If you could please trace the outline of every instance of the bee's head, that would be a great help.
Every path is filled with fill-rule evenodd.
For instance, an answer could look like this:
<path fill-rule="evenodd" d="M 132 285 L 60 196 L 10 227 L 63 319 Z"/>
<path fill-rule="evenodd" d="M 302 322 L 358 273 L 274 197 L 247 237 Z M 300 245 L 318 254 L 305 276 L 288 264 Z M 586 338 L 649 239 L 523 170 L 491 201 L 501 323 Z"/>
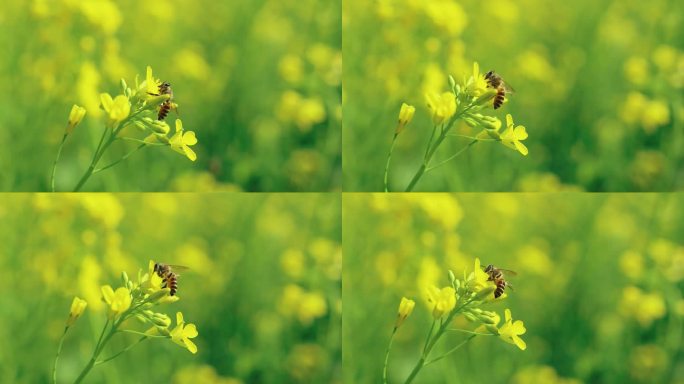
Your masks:
<path fill-rule="evenodd" d="M 490 264 L 486 266 L 484 270 L 486 272 L 491 272 L 494 268 L 495 267 L 491 264 Z"/>

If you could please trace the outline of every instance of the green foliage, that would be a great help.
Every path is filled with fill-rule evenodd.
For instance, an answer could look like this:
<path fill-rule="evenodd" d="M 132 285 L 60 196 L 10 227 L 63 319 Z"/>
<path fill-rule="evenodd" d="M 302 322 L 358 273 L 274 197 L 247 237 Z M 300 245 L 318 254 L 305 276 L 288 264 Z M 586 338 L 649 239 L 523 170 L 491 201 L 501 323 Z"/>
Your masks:
<path fill-rule="evenodd" d="M 464 270 L 473 271 L 473 259 L 517 272 L 517 277 L 506 277 L 516 290 L 505 289 L 509 297 L 486 304 L 483 308 L 500 314 L 509 307 L 515 319 L 524 320 L 526 349 L 522 351 L 493 337 L 475 337 L 453 354 L 422 369 L 414 383 L 603 383 L 681 382 L 684 320 L 684 237 L 684 195 L 499 194 L 352 194 L 343 196 L 344 279 L 343 294 L 344 383 L 382 383 L 383 362 L 402 297 L 416 300 L 415 309 L 396 332 L 389 360 L 389 383 L 403 383 L 417 362 L 434 315 L 428 288 L 445 286 L 451 269 L 460 280 Z M 431 356 L 439 356 L 470 337 L 467 333 L 447 333 L 433 349 Z M 451 327 L 473 330 L 474 324 L 457 315 Z"/>
<path fill-rule="evenodd" d="M 0 65 L 0 140 L 8 144 L 0 156 L 0 190 L 25 191 L 49 191 L 50 170 L 73 103 L 87 108 L 85 120 L 76 128 L 65 146 L 57 174 L 57 190 L 71 190 L 87 169 L 102 132 L 104 119 L 99 93 L 119 94 L 121 77 L 131 83 L 137 73 L 143 81 L 146 66 L 152 66 L 160 80 L 171 82 L 185 130 L 196 132 L 199 143 L 193 147 L 199 157 L 195 164 L 159 147 L 137 152 L 119 166 L 100 173 L 86 184 L 86 191 L 196 191 L 219 190 L 276 191 L 323 191 L 340 189 L 341 93 L 341 40 L 339 3 L 316 0 L 192 1 L 173 0 L 160 2 L 120 1 L 29 0 L 2 3 L 2 31 L 0 43 L 5 47 Z M 110 164 L 133 150 L 137 144 L 122 141 L 111 147 L 100 165 Z M 177 114 L 172 111 L 167 118 L 172 127 Z"/>
<path fill-rule="evenodd" d="M 198 346 L 196 355 L 171 342 L 145 341 L 115 359 L 92 369 L 85 382 L 188 382 L 188 376 L 198 382 L 243 383 L 333 383 L 341 381 L 340 328 L 341 231 L 339 199 L 332 195 L 249 195 L 181 194 L 77 194 L 65 195 L 25 194 L 3 196 L 0 206 L 2 252 L 0 279 L 1 298 L 0 337 L 6 347 L 0 348 L 0 382 L 17 383 L 49 382 L 52 364 L 74 295 L 86 300 L 89 305 L 68 331 L 59 360 L 58 382 L 72 382 L 89 360 L 109 310 L 102 301 L 101 286 L 120 287 L 122 270 L 135 281 L 141 268 L 146 273 L 150 259 L 191 268 L 180 273 L 176 303 L 158 305 L 154 310 L 169 313 L 175 327 L 176 312 L 182 312 L 186 321 L 195 324 L 200 335 L 191 340 Z M 105 359 L 139 340 L 139 334 L 115 334 L 100 355 Z M 132 318 L 124 328 L 146 331 L 150 326 Z"/>

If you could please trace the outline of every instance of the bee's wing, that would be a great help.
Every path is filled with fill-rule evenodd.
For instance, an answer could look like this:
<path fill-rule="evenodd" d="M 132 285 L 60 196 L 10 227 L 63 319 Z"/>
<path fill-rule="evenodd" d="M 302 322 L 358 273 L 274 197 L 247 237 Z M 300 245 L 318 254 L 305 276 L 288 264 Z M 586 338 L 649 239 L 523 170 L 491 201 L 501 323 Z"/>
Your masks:
<path fill-rule="evenodd" d="M 507 93 L 511 94 L 516 92 L 515 89 L 506 82 L 503 82 L 503 85 L 506 92 Z"/>
<path fill-rule="evenodd" d="M 506 269 L 503 269 L 499 268 L 499 270 L 508 276 L 517 276 L 517 273 L 514 271 Z"/>
<path fill-rule="evenodd" d="M 190 268 L 185 266 L 180 265 L 168 264 L 163 264 L 169 267 L 172 270 L 176 272 L 181 271 L 186 271 L 190 270 Z"/>

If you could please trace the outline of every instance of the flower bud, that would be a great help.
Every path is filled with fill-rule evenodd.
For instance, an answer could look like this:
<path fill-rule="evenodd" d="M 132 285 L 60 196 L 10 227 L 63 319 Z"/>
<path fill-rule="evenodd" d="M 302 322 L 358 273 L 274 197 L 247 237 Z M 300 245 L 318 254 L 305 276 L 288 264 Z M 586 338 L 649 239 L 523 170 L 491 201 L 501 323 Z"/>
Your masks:
<path fill-rule="evenodd" d="M 492 99 L 496 96 L 497 92 L 497 90 L 492 88 L 486 88 L 485 92 L 482 94 L 476 99 L 474 104 L 480 106 L 486 105 L 486 104 L 490 103 Z"/>
<path fill-rule="evenodd" d="M 81 122 L 84 117 L 86 113 L 86 109 L 75 104 L 72 107 L 68 120 L 68 126 L 67 124 L 66 134 L 71 134 L 76 126 Z"/>
<path fill-rule="evenodd" d="M 71 326 L 83 313 L 87 305 L 86 301 L 78 297 L 74 297 L 73 301 L 71 306 L 69 319 L 67 321 L 67 326 Z"/>
<path fill-rule="evenodd" d="M 154 326 L 165 328 L 169 327 L 171 323 L 171 319 L 166 314 L 160 313 L 154 313 L 154 314 L 151 318 L 152 322 L 156 325 Z"/>
<path fill-rule="evenodd" d="M 495 325 L 491 324 L 485 324 L 485 327 L 488 331 L 494 335 L 498 335 L 499 334 L 499 330 L 498 329 Z"/>
<path fill-rule="evenodd" d="M 490 284 L 478 291 L 475 297 L 476 300 L 482 300 L 487 298 L 493 294 L 496 289 L 496 285 Z"/>
<path fill-rule="evenodd" d="M 398 122 L 395 132 L 397 134 L 401 133 L 407 124 L 408 125 L 411 121 L 415 113 L 415 107 L 411 105 L 405 104 L 407 103 L 402 103 L 399 115 Z"/>
<path fill-rule="evenodd" d="M 398 312 L 397 319 L 395 325 L 395 329 L 401 326 L 405 320 L 412 312 L 415 306 L 415 301 L 402 297 L 399 307 Z"/>

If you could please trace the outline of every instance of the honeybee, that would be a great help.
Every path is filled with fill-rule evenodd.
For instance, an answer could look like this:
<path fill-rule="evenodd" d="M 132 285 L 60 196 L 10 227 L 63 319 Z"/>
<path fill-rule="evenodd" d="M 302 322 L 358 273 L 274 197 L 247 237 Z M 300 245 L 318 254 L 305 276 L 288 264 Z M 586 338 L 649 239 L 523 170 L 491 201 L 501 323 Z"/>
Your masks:
<path fill-rule="evenodd" d="M 488 84 L 488 87 L 495 89 L 497 93 L 493 99 L 493 105 L 494 109 L 498 109 L 503 104 L 506 93 L 510 94 L 516 91 L 504 81 L 502 77 L 492 70 L 491 70 L 486 73 L 484 77 Z"/>
<path fill-rule="evenodd" d="M 171 109 L 176 109 L 176 105 L 173 101 L 173 92 L 171 88 L 171 84 L 167 82 L 164 82 L 159 85 L 157 94 L 151 94 L 155 96 L 165 95 L 165 94 L 170 96 L 168 100 L 164 101 L 160 106 L 158 114 L 158 120 L 164 120 L 168 114 Z"/>
<path fill-rule="evenodd" d="M 170 293 L 169 291 L 170 296 L 174 296 L 178 289 L 178 274 L 173 271 L 186 270 L 189 268 L 181 266 L 158 263 L 155 263 L 153 270 L 158 276 L 162 278 L 162 288 L 170 288 Z"/>
<path fill-rule="evenodd" d="M 497 268 L 490 263 L 483 271 L 489 275 L 488 281 L 493 281 L 496 286 L 494 293 L 494 297 L 495 299 L 499 297 L 503 294 L 506 287 L 513 289 L 512 285 L 507 282 L 504 277 L 504 273 L 508 274 L 511 276 L 515 276 L 518 274 L 515 272 L 510 270 Z"/>

